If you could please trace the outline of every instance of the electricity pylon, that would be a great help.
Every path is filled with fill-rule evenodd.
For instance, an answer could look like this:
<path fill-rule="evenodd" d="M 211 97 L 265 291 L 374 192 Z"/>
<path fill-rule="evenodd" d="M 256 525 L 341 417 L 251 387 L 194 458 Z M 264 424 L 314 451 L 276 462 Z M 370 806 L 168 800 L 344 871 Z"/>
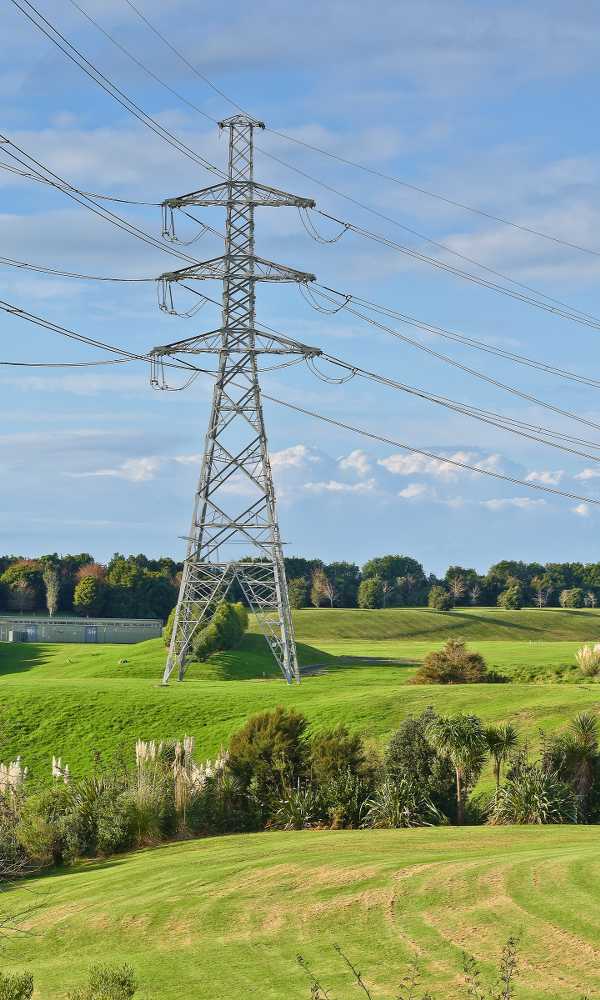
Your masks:
<path fill-rule="evenodd" d="M 315 276 L 255 256 L 254 215 L 255 206 L 311 208 L 315 202 L 255 182 L 253 167 L 253 131 L 265 125 L 241 114 L 219 123 L 220 128 L 229 130 L 229 164 L 227 181 L 162 203 L 165 217 L 186 206 L 224 206 L 227 212 L 224 255 L 162 276 L 163 296 L 172 298 L 172 283 L 216 278 L 223 280 L 222 325 L 218 330 L 154 349 L 154 384 L 160 385 L 158 376 L 164 356 L 184 353 L 218 355 L 218 363 L 210 416 L 171 641 L 162 683 L 166 684 L 176 666 L 180 680 L 184 679 L 186 657 L 196 631 L 203 626 L 215 605 L 237 580 L 288 683 L 300 679 L 262 406 L 257 359 L 259 355 L 319 355 L 318 350 L 281 337 L 258 331 L 255 324 L 255 286 L 257 281 L 309 283 Z M 236 544 L 250 551 L 250 557 L 235 549 Z"/>

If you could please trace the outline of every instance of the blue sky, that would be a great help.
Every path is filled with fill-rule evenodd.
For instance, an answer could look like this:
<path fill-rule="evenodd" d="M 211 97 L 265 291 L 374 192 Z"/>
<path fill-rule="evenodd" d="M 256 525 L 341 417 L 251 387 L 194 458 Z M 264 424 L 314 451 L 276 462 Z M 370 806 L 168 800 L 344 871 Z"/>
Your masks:
<path fill-rule="evenodd" d="M 140 7 L 215 84 L 274 127 L 338 154 L 569 241 L 600 250 L 600 156 L 598 130 L 600 12 L 587 3 L 380 2 L 366 18 L 363 3 L 226 5 L 203 16 L 197 3 L 139 0 Z M 150 389 L 145 365 L 68 371 L 0 368 L 0 550 L 28 554 L 89 550 L 103 560 L 116 550 L 180 556 L 189 519 L 211 390 L 200 378 L 184 393 L 159 393 Z M 460 471 L 356 436 L 267 403 L 265 409 L 284 539 L 289 553 L 361 561 L 381 552 L 406 552 L 438 572 L 453 562 L 483 568 L 501 558 L 597 561 L 598 508 Z M 9 4 L 3 13 L 4 56 L 0 76 L 4 133 L 72 183 L 89 190 L 152 202 L 209 184 L 212 177 L 145 129 L 77 70 Z M 262 210 L 257 219 L 257 253 L 316 274 L 322 283 L 361 295 L 429 322 L 592 377 L 600 359 L 599 334 L 430 268 L 351 234 L 329 247 L 311 241 L 294 210 Z M 356 378 L 344 386 L 328 386 L 298 366 L 264 376 L 265 391 L 429 451 L 590 497 L 599 497 L 600 466 Z M 592 314 L 599 314 L 600 258 L 558 246 L 354 170 L 266 133 L 259 145 L 314 178 L 483 263 Z M 261 287 L 258 294 L 259 318 L 283 333 L 412 385 L 594 441 L 598 432 L 497 390 L 343 313 L 322 317 L 291 288 Z M 56 191 L 0 171 L 1 255 L 57 268 L 106 275 L 150 277 L 178 265 L 172 258 L 114 229 Z M 160 314 L 153 284 L 118 285 L 83 282 L 2 268 L 2 298 L 82 332 L 138 351 L 218 326 L 218 313 L 211 305 L 189 320 Z M 226 143 L 212 124 L 151 81 L 64 0 L 40 1 L 40 8 L 91 60 L 164 125 L 214 163 L 225 165 Z M 82 6 L 166 81 L 209 115 L 221 119 L 233 110 L 155 39 L 124 0 L 82 0 Z M 600 424 L 597 391 L 398 326 L 421 342 L 531 394 Z M 430 254 L 432 247 L 257 153 L 257 178 L 317 200 L 319 207 Z M 1 361 L 89 361 L 100 354 L 2 314 Z M 152 233 L 159 233 L 158 209 L 123 206 L 122 213 Z M 199 260 L 219 253 L 215 240 L 205 237 L 192 246 Z M 219 212 L 209 212 L 207 222 L 221 225 Z"/>

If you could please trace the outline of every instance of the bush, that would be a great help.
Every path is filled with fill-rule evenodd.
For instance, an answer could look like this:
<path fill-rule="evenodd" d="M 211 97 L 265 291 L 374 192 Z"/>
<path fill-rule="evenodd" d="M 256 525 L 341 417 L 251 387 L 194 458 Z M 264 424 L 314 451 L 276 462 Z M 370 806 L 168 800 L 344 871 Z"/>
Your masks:
<path fill-rule="evenodd" d="M 429 653 L 413 679 L 413 683 L 420 684 L 486 683 L 506 680 L 500 674 L 488 671 L 483 657 L 475 652 L 468 651 L 463 640 L 449 639 L 442 650 Z"/>
<path fill-rule="evenodd" d="M 412 781 L 435 806 L 440 811 L 449 817 L 454 818 L 456 812 L 455 797 L 455 776 L 452 766 L 446 757 L 438 754 L 431 744 L 427 736 L 428 728 L 437 716 L 432 708 L 428 708 L 420 716 L 406 718 L 389 742 L 385 756 L 385 769 L 389 778 L 394 782 Z"/>
<path fill-rule="evenodd" d="M 217 606 L 212 618 L 207 626 L 197 631 L 192 641 L 192 649 L 194 660 L 203 661 L 211 654 L 215 652 L 234 648 L 239 644 L 248 625 L 248 614 L 245 606 L 240 603 L 233 604 L 222 600 Z"/>
<path fill-rule="evenodd" d="M 134 971 L 130 966 L 113 967 L 99 964 L 94 966 L 90 969 L 88 986 L 68 994 L 69 1000 L 130 1000 L 135 995 L 137 988 Z"/>
<path fill-rule="evenodd" d="M 336 727 L 316 733 L 311 742 L 309 759 L 312 777 L 319 784 L 324 784 L 330 781 L 343 771 L 349 771 L 353 773 L 359 773 L 365 764 L 365 753 L 361 737 L 357 734 L 351 734 L 345 726 L 340 725 Z"/>
<path fill-rule="evenodd" d="M 363 822 L 363 827 L 384 828 L 407 828 L 437 825 L 443 818 L 432 802 L 417 784 L 404 778 L 399 781 L 384 780 L 378 787 L 373 797 L 365 803 L 365 816 Z"/>
<path fill-rule="evenodd" d="M 559 602 L 562 608 L 580 608 L 584 607 L 585 601 L 585 595 L 583 590 L 578 587 L 562 590 L 559 597 Z"/>
<path fill-rule="evenodd" d="M 588 677 L 596 677 L 600 672 L 600 642 L 593 645 L 585 645 L 578 649 L 575 656 L 579 669 L 582 675 Z"/>
<path fill-rule="evenodd" d="M 4 974 L 0 972 L 0 1000 L 31 1000 L 33 993 L 33 978 L 30 973 L 20 974 Z"/>
<path fill-rule="evenodd" d="M 54 785 L 38 793 L 29 796 L 24 799 L 15 831 L 17 842 L 31 861 L 39 865 L 61 864 L 67 851 L 67 825 L 65 818 L 68 812 L 71 798 L 70 791 L 65 785 Z"/>
<path fill-rule="evenodd" d="M 452 605 L 452 599 L 450 594 L 442 586 L 436 585 L 430 589 L 428 597 L 428 606 L 432 609 L 439 611 L 446 611 L 451 609 Z"/>
<path fill-rule="evenodd" d="M 298 781 L 296 785 L 286 790 L 281 797 L 279 805 L 274 814 L 273 821 L 273 826 L 286 830 L 298 830 L 310 828 L 318 823 L 321 819 L 323 811 L 323 804 L 317 788 L 310 782 L 302 783 Z"/>
<path fill-rule="evenodd" d="M 268 812 L 272 805 L 274 796 L 304 777 L 307 772 L 308 745 L 305 739 L 307 720 L 301 713 L 279 706 L 274 710 L 262 712 L 251 717 L 242 729 L 232 736 L 229 746 L 229 769 L 238 779 L 243 789 L 249 789 L 251 785 L 263 808 Z"/>
<path fill-rule="evenodd" d="M 334 775 L 324 784 L 320 788 L 323 817 L 333 829 L 347 828 L 354 829 L 360 826 L 365 810 L 365 804 L 372 796 L 374 791 L 373 778 L 371 774 L 361 775 L 347 768 Z"/>
<path fill-rule="evenodd" d="M 522 762 L 510 773 L 508 780 L 498 790 L 491 808 L 489 821 L 492 825 L 513 824 L 556 824 L 577 822 L 577 808 L 575 794 L 553 771 L 545 770 L 541 765 Z"/>

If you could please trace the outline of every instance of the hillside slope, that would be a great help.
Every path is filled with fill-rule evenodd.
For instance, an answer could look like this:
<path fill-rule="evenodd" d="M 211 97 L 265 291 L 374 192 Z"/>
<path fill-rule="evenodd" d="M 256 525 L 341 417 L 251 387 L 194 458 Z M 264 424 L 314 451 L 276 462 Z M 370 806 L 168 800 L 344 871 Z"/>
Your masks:
<path fill-rule="evenodd" d="M 33 970 L 41 999 L 56 1000 L 81 981 L 89 964 L 97 960 L 128 961 L 136 968 L 140 981 L 139 1000 L 232 1000 L 255 996 L 265 1000 L 309 1000 L 310 983 L 294 961 L 299 951 L 339 1000 L 346 1000 L 357 993 L 332 946 L 337 941 L 364 974 L 378 1000 L 394 998 L 408 959 L 416 955 L 435 1000 L 457 997 L 462 950 L 477 955 L 488 975 L 506 937 L 522 928 L 522 1000 L 575 1000 L 585 993 L 596 996 L 600 986 L 600 865 L 594 828 L 519 829 L 486 828 L 391 831 L 271 833 L 202 840 L 172 845 L 103 863 L 83 865 L 4 894 L 3 910 L 36 907 L 24 924 L 34 934 L 14 936 L 3 948 L 3 968 Z"/>

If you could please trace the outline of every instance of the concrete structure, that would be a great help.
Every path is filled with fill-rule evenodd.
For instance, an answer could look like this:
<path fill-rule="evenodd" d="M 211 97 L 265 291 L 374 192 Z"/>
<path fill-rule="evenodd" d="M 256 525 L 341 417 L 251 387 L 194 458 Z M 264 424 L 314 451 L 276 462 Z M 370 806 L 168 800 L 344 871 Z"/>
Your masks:
<path fill-rule="evenodd" d="M 0 616 L 0 642 L 108 643 L 136 643 L 147 639 L 159 637 L 162 631 L 162 624 L 161 620 L 139 619 L 122 619 L 80 618 L 61 616 L 51 617 L 22 614 L 24 615 Z"/>

